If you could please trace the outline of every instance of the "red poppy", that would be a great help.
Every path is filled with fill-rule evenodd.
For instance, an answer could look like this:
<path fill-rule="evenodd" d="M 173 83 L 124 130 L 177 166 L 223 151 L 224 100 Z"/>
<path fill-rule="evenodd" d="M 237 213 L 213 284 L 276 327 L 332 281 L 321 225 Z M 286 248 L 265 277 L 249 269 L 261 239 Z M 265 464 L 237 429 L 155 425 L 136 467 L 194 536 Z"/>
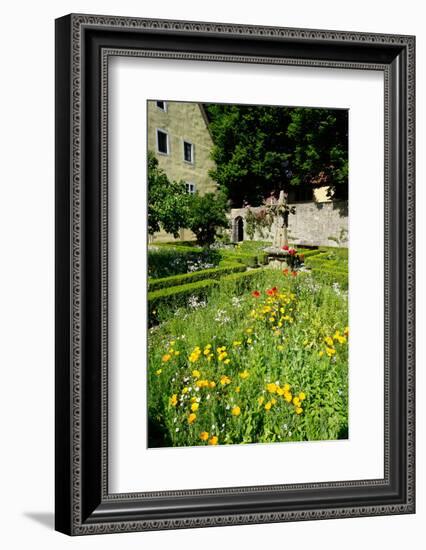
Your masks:
<path fill-rule="evenodd" d="M 283 274 L 286 276 L 288 276 L 289 270 L 288 268 L 287 268 L 283 270 Z"/>
<path fill-rule="evenodd" d="M 283 246 L 282 245 L 282 250 L 286 251 L 289 250 L 289 246 L 287 245 Z"/>
<path fill-rule="evenodd" d="M 252 292 L 252 296 L 256 298 L 258 298 L 260 296 L 260 292 L 256 290 Z"/>
<path fill-rule="evenodd" d="M 289 254 L 293 256 L 294 255 L 296 254 L 296 250 L 294 248 L 290 248 L 292 249 L 289 249 Z"/>
<path fill-rule="evenodd" d="M 296 271 L 292 271 L 291 274 L 294 278 L 295 277 L 297 276 L 297 272 Z"/>
<path fill-rule="evenodd" d="M 272 287 L 274 288 L 268 289 L 266 291 L 267 295 L 272 296 L 274 296 L 277 292 L 278 291 L 277 287 Z"/>

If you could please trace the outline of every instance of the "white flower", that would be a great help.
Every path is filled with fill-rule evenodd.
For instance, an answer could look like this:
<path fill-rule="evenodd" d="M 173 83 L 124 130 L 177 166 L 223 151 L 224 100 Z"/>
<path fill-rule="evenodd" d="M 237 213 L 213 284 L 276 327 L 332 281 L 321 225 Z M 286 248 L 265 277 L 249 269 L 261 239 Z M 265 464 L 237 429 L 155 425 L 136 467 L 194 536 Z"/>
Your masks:
<path fill-rule="evenodd" d="M 179 432 L 180 428 L 176 428 L 175 431 L 176 433 Z"/>

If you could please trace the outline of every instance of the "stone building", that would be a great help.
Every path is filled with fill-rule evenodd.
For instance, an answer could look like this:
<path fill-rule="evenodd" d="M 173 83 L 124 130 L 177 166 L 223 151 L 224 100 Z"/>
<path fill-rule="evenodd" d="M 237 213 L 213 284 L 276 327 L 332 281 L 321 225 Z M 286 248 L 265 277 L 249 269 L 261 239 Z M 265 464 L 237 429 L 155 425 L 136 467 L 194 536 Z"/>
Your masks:
<path fill-rule="evenodd" d="M 164 170 L 170 180 L 185 182 L 188 193 L 198 192 L 202 195 L 208 192 L 213 192 L 217 191 L 217 185 L 208 175 L 209 170 L 215 167 L 214 161 L 210 157 L 213 141 L 209 130 L 207 117 L 202 104 L 194 102 L 159 101 L 148 101 L 147 111 L 148 131 L 147 139 L 148 149 L 153 152 L 158 160 L 160 168 Z M 173 236 L 162 231 L 154 235 L 153 242 L 175 241 Z M 180 240 L 193 240 L 193 234 L 188 230 L 182 230 L 180 234 Z"/>

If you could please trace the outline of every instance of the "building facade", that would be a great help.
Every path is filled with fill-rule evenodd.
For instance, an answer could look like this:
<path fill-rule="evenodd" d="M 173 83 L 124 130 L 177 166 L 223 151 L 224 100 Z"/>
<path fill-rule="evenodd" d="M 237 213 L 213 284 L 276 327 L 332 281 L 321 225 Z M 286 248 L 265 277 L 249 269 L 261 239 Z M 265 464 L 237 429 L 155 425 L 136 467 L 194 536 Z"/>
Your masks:
<path fill-rule="evenodd" d="M 203 195 L 217 190 L 217 184 L 208 176 L 209 170 L 215 167 L 215 163 L 210 157 L 213 141 L 208 126 L 208 121 L 202 104 L 194 102 L 181 102 L 157 100 L 147 102 L 148 136 L 147 134 L 148 150 L 153 152 L 158 160 L 160 168 L 164 170 L 170 180 L 185 182 L 188 194 L 197 192 Z M 162 231 L 154 235 L 152 242 L 162 242 L 175 240 L 173 236 Z M 188 230 L 182 230 L 180 234 L 180 240 L 193 240 L 193 234 Z"/>

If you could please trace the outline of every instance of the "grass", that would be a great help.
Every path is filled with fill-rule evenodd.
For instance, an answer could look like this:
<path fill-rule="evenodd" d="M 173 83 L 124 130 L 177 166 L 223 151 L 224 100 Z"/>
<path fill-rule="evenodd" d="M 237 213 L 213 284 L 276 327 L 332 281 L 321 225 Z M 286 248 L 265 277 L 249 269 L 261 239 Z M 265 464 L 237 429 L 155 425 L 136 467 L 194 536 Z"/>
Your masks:
<path fill-rule="evenodd" d="M 149 331 L 148 400 L 149 428 L 149 446 L 192 446 L 196 445 L 275 442 L 347 438 L 348 432 L 348 347 L 347 343 L 348 307 L 346 293 L 334 289 L 327 277 L 301 274 L 295 277 L 283 275 L 279 270 L 259 269 L 225 277 L 210 288 L 207 301 L 193 301 L 193 306 L 170 308 L 162 313 L 163 322 Z"/>

